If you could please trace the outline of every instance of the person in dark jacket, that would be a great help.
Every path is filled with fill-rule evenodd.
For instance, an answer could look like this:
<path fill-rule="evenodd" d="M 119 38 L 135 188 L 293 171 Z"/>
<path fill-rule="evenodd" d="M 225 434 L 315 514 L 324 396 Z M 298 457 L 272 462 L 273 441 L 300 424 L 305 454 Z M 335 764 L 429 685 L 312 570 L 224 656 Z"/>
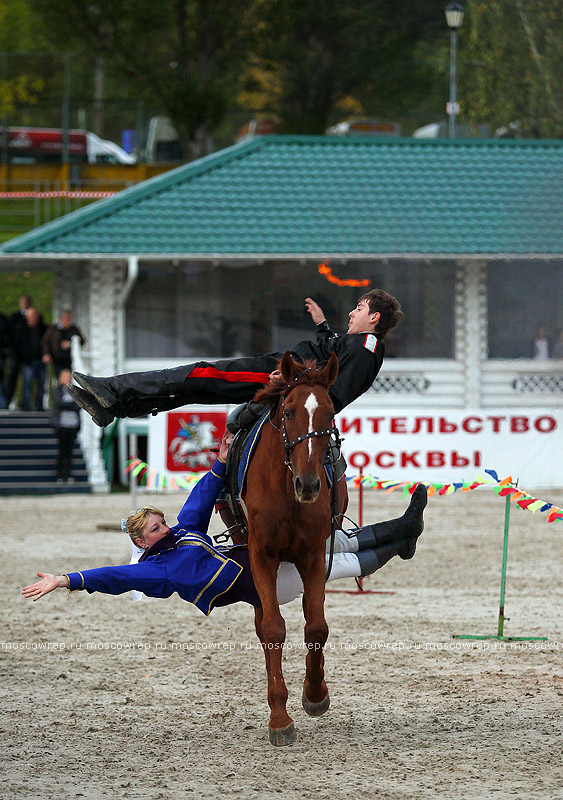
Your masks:
<path fill-rule="evenodd" d="M 48 327 L 43 338 L 42 344 L 43 348 L 43 363 L 47 364 L 52 363 L 57 381 L 62 370 L 71 370 L 71 340 L 73 336 L 78 336 L 82 346 L 86 341 L 80 329 L 73 323 L 72 312 L 69 310 L 64 310 L 61 315 L 59 322 Z"/>
<path fill-rule="evenodd" d="M 5 409 L 8 407 L 8 403 L 5 394 L 4 374 L 5 360 L 9 352 L 9 323 L 8 319 L 4 314 L 0 313 L 0 409 Z"/>
<path fill-rule="evenodd" d="M 72 474 L 72 452 L 78 431 L 80 427 L 80 410 L 68 392 L 68 387 L 71 382 L 71 371 L 67 369 L 60 372 L 58 382 L 53 394 L 53 406 L 51 420 L 57 434 L 58 442 L 57 469 L 57 483 L 75 483 Z"/>
<path fill-rule="evenodd" d="M 22 595 L 35 601 L 58 588 L 66 588 L 70 591 L 83 590 L 117 595 L 130 590 L 140 591 L 151 597 L 166 598 L 177 592 L 182 599 L 192 603 L 206 616 L 215 608 L 242 601 L 259 608 L 260 600 L 252 577 L 247 546 L 241 545 L 215 547 L 207 532 L 214 503 L 224 484 L 225 461 L 231 436 L 227 432 L 222 441 L 218 458 L 210 471 L 195 486 L 179 514 L 177 524 L 171 528 L 166 524 L 163 513 L 156 508 L 143 508 L 132 514 L 122 523 L 134 544 L 143 551 L 140 562 L 56 575 L 38 572 L 39 581 L 22 589 Z M 415 554 L 417 540 L 424 528 L 423 513 L 427 500 L 426 488 L 420 484 L 415 490 L 405 514 L 397 519 L 365 526 L 346 535 L 341 531 L 337 537 L 330 581 L 340 578 L 366 576 L 381 568 L 395 555 L 408 560 Z M 277 593 L 279 604 L 285 604 L 303 593 L 303 585 L 295 564 L 282 562 L 278 570 Z"/>
<path fill-rule="evenodd" d="M 29 295 L 25 294 L 19 298 L 19 309 L 11 314 L 8 321 L 9 354 L 10 358 L 7 378 L 5 386 L 5 394 L 7 406 L 9 406 L 13 398 L 15 392 L 19 374 L 22 369 L 22 363 L 19 359 L 16 344 L 21 338 L 22 333 L 25 329 L 27 312 L 33 305 L 32 299 Z M 41 315 L 39 315 L 39 325 L 44 327 Z"/>
<path fill-rule="evenodd" d="M 116 417 L 134 417 L 168 410 L 190 403 L 238 403 L 250 401 L 264 385 L 282 357 L 283 353 L 269 353 L 263 355 L 210 362 L 199 362 L 167 370 L 126 374 L 108 378 L 100 378 L 74 373 L 74 378 L 79 387 L 73 386 L 71 392 L 77 403 L 89 413 L 97 424 L 104 428 Z M 347 333 L 340 337 L 331 330 L 320 307 L 310 298 L 306 298 L 306 307 L 317 326 L 317 341 L 301 341 L 290 352 L 299 360 L 313 359 L 320 365 L 326 363 L 333 352 L 338 356 L 339 374 L 329 393 L 337 413 L 369 389 L 380 370 L 384 355 L 384 337 L 405 317 L 396 298 L 379 289 L 374 289 L 361 297 L 357 305 L 350 313 Z"/>
<path fill-rule="evenodd" d="M 25 322 L 14 331 L 12 345 L 15 358 L 20 365 L 23 373 L 23 389 L 22 406 L 23 410 L 30 411 L 33 386 L 34 383 L 36 390 L 35 403 L 35 410 L 43 411 L 43 402 L 45 367 L 42 361 L 42 339 L 45 332 L 45 326 L 39 314 L 35 308 L 31 307 L 26 310 Z"/>

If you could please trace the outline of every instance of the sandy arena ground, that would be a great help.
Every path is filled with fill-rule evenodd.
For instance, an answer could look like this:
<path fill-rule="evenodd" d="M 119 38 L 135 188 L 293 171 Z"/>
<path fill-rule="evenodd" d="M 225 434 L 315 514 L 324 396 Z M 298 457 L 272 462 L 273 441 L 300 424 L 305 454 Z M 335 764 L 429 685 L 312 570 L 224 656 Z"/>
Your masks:
<path fill-rule="evenodd" d="M 268 743 L 265 662 L 254 635 L 252 609 L 242 605 L 214 611 L 209 619 L 180 599 L 132 601 L 128 594 L 118 597 L 59 591 L 33 604 L 19 594 L 39 570 L 55 573 L 129 561 L 129 546 L 120 530 L 100 531 L 96 525 L 116 523 L 129 509 L 128 495 L 2 498 L 1 530 L 4 561 L 1 667 L 2 737 L 0 792 L 1 800 L 43 798 L 219 798 L 383 798 L 563 798 L 563 709 L 562 523 L 547 524 L 546 514 L 512 511 L 505 634 L 516 636 L 548 636 L 549 643 L 462 642 L 451 638 L 454 633 L 496 634 L 505 501 L 482 491 L 430 499 L 425 532 L 413 562 L 394 560 L 365 585 L 395 594 L 328 594 L 326 607 L 330 631 L 326 668 L 333 706 L 321 720 L 307 717 L 300 704 L 304 664 L 300 602 L 284 607 L 289 632 L 284 667 L 299 740 L 291 747 L 274 748 Z M 406 504 L 399 496 L 367 491 L 364 520 L 374 521 L 398 515 Z M 179 495 L 147 499 L 164 509 L 171 521 L 182 502 Z M 537 496 L 563 506 L 563 491 L 538 491 Z M 354 588 L 352 580 L 331 587 Z M 357 509 L 357 496 L 352 495 L 351 514 Z M 222 529 L 214 516 L 213 533 Z"/>

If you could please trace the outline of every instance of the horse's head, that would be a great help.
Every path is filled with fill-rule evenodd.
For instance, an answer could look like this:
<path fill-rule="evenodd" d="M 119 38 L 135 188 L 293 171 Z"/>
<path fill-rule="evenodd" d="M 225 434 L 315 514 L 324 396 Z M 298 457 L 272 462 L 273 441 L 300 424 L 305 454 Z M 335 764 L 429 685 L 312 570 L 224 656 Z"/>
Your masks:
<path fill-rule="evenodd" d="M 325 452 L 328 446 L 334 418 L 334 406 L 327 391 L 336 379 L 338 372 L 337 356 L 333 353 L 325 367 L 317 368 L 314 362 L 304 365 L 294 361 L 290 353 L 286 351 L 280 364 L 281 376 L 286 387 L 281 397 L 280 412 L 280 423 L 286 455 L 286 462 L 292 471 L 294 488 L 296 499 L 302 503 L 312 503 L 317 500 L 321 487 L 322 471 Z"/>

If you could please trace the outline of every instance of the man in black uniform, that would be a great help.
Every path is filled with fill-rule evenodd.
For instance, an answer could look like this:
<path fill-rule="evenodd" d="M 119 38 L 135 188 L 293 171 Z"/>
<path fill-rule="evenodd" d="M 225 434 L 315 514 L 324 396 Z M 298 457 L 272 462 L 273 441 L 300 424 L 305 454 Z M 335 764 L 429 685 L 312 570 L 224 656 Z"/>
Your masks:
<path fill-rule="evenodd" d="M 74 373 L 75 381 L 82 386 L 68 389 L 77 403 L 89 413 L 97 424 L 104 428 L 116 417 L 134 417 L 168 410 L 190 403 L 239 403 L 251 400 L 259 389 L 269 380 L 270 373 L 276 369 L 283 353 L 269 353 L 264 355 L 211 362 L 199 362 L 167 370 L 125 374 L 109 378 L 97 378 Z M 301 341 L 290 352 L 299 360 L 314 359 L 320 364 L 326 363 L 332 351 L 336 354 L 339 362 L 339 375 L 330 389 L 330 395 L 337 413 L 371 387 L 379 371 L 384 357 L 384 337 L 405 317 L 396 298 L 379 289 L 374 289 L 361 297 L 357 305 L 350 313 L 347 334 L 340 336 L 332 332 L 319 305 L 310 298 L 306 298 L 306 307 L 317 326 L 317 341 Z"/>

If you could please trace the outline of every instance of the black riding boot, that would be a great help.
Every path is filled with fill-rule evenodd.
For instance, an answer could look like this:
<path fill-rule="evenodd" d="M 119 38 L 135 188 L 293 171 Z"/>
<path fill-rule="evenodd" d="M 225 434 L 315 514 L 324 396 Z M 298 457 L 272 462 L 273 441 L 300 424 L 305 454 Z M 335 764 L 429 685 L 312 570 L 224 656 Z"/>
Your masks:
<path fill-rule="evenodd" d="M 182 388 L 185 380 L 193 369 L 193 364 L 170 369 L 124 374 L 112 377 L 100 378 L 89 376 L 74 372 L 73 377 L 80 386 L 94 397 L 98 404 L 112 413 L 114 417 L 133 417 L 142 416 L 158 411 L 166 411 L 183 405 Z"/>
<path fill-rule="evenodd" d="M 397 555 L 404 559 L 411 558 L 409 554 L 411 549 L 410 540 L 406 539 L 402 539 L 375 548 L 362 550 L 356 553 L 360 565 L 362 577 L 372 574 L 381 568 L 392 558 Z"/>
<path fill-rule="evenodd" d="M 378 523 L 360 528 L 356 534 L 359 551 L 376 548 L 384 544 L 395 542 L 399 540 L 407 539 L 411 544 L 408 554 L 400 556 L 404 558 L 412 558 L 416 548 L 416 540 L 424 530 L 423 512 L 427 502 L 427 491 L 425 486 L 419 484 L 414 491 L 409 505 L 403 516 L 395 519 Z"/>

